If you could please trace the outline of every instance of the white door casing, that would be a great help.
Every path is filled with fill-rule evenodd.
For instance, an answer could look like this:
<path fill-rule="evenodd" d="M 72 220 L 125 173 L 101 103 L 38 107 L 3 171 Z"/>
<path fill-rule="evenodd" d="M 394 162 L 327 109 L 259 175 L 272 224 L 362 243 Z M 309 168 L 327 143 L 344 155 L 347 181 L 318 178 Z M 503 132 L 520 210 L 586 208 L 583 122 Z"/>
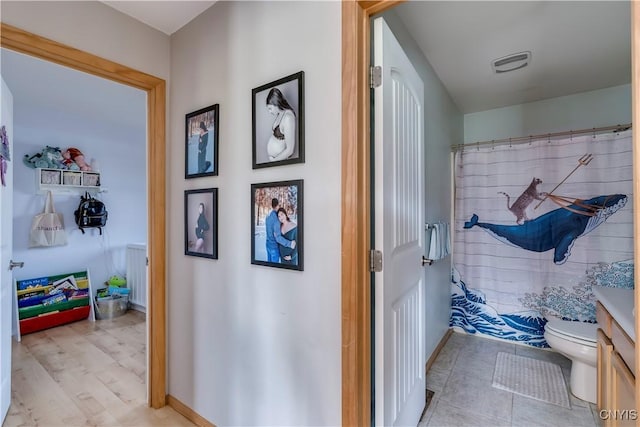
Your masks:
<path fill-rule="evenodd" d="M 10 405 L 11 397 L 11 349 L 13 290 L 12 274 L 9 268 L 9 264 L 12 256 L 12 234 L 13 212 L 12 208 L 13 196 L 13 165 L 15 161 L 13 154 L 13 97 L 3 79 L 0 78 L 1 82 L 0 91 L 1 106 L 0 111 L 0 126 L 5 126 L 9 142 L 11 161 L 7 161 L 7 169 L 5 174 L 6 186 L 0 185 L 0 400 L 0 425 L 4 421 Z"/>
<path fill-rule="evenodd" d="M 375 248 L 383 251 L 383 270 L 375 275 L 375 424 L 387 426 L 398 425 L 417 425 L 425 404 L 426 384 L 425 371 L 424 274 L 421 262 L 424 250 L 424 85 L 402 48 L 382 17 L 374 20 L 374 66 L 382 66 L 382 84 L 374 90 L 374 170 L 374 210 Z"/>

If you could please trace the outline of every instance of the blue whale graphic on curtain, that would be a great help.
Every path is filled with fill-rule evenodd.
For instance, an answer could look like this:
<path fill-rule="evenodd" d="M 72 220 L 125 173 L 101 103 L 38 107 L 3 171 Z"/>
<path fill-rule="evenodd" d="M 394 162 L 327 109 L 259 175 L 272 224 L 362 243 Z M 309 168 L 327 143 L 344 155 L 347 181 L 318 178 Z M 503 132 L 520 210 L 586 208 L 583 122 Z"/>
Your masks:
<path fill-rule="evenodd" d="M 604 222 L 610 216 L 626 205 L 627 196 L 622 194 L 604 195 L 585 200 L 575 200 L 572 204 L 551 211 L 535 219 L 530 220 L 521 225 L 500 225 L 480 222 L 478 217 L 475 213 L 470 220 L 463 225 L 466 230 L 476 226 L 481 227 L 491 235 L 502 242 L 530 251 L 543 252 L 554 249 L 554 263 L 559 265 L 564 263 L 570 255 L 571 248 L 577 238 L 590 232 Z"/>

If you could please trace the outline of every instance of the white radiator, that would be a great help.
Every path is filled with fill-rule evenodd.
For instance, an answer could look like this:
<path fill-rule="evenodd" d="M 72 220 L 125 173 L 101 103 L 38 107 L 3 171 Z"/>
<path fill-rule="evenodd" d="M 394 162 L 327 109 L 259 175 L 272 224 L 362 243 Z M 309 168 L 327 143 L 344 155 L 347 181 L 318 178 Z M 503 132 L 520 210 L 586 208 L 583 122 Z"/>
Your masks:
<path fill-rule="evenodd" d="M 142 244 L 128 244 L 126 252 L 126 274 L 127 286 L 130 290 L 129 301 L 134 309 L 145 312 L 147 301 L 147 252 L 146 245 Z"/>

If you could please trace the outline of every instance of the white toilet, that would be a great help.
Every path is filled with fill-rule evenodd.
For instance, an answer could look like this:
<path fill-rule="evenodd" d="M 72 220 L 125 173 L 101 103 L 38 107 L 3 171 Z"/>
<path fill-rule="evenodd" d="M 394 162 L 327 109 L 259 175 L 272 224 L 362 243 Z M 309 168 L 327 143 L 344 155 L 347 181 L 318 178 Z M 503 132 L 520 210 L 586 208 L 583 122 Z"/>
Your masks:
<path fill-rule="evenodd" d="M 597 354 L 596 341 L 598 324 L 581 322 L 568 321 L 557 319 L 550 319 L 545 326 L 544 337 L 550 347 L 568 358 L 572 361 L 570 384 L 572 394 L 581 399 L 596 404 L 597 394 Z"/>

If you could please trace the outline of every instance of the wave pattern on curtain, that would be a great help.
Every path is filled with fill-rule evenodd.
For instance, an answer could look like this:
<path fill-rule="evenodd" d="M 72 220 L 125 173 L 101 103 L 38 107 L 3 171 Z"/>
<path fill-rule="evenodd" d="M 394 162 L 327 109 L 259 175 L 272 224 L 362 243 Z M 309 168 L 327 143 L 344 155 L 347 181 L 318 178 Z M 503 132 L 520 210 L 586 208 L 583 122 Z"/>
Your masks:
<path fill-rule="evenodd" d="M 592 285 L 633 288 L 632 135 L 630 130 L 617 134 L 589 135 L 549 141 L 537 141 L 516 145 L 469 147 L 457 152 L 455 157 L 454 266 L 452 277 L 452 306 L 451 325 L 470 333 L 478 333 L 540 347 L 548 347 L 543 337 L 544 325 L 550 316 L 568 320 L 596 322 Z M 543 202 L 544 196 L 565 179 L 575 169 L 573 173 Z M 585 154 L 592 154 L 591 162 L 584 162 Z"/>

